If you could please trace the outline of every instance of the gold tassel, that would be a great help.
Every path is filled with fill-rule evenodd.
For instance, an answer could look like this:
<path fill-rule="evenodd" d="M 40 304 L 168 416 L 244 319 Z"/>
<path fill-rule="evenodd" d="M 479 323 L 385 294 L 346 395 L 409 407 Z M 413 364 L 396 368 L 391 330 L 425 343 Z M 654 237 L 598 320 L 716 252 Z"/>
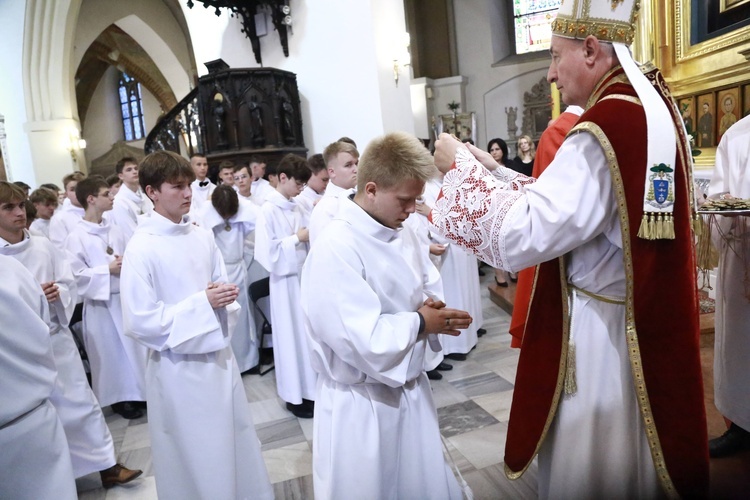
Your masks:
<path fill-rule="evenodd" d="M 670 239 L 674 240 L 676 236 L 675 235 L 675 228 L 674 217 L 671 213 L 668 217 L 668 231 L 667 238 Z"/>
<path fill-rule="evenodd" d="M 702 235 L 703 229 L 704 224 L 701 216 L 697 214 L 696 213 L 693 217 L 693 228 L 695 235 L 699 237 Z"/>
<path fill-rule="evenodd" d="M 572 395 L 577 392 L 576 373 L 576 350 L 574 341 L 572 335 L 569 339 L 566 363 L 566 372 L 564 382 L 564 391 L 566 395 Z"/>
<path fill-rule="evenodd" d="M 637 236 L 643 239 L 650 239 L 649 220 L 649 215 L 644 212 Z"/>
<path fill-rule="evenodd" d="M 656 222 L 656 229 L 653 240 L 654 239 L 663 239 L 664 235 L 664 218 L 663 214 L 657 214 L 659 215 L 655 216 Z"/>

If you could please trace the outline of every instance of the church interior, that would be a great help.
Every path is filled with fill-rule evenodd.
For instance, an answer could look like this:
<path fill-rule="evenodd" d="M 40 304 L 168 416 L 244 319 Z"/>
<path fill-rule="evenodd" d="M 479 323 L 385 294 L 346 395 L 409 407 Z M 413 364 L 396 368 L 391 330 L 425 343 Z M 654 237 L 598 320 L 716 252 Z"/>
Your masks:
<path fill-rule="evenodd" d="M 549 123 L 565 109 L 555 88 L 548 83 L 550 21 L 561 1 L 445 0 L 262 0 L 240 1 L 180 0 L 5 0 L 0 3 L 0 29 L 5 43 L 0 58 L 0 180 L 21 181 L 35 188 L 44 183 L 57 183 L 72 171 L 108 176 L 122 156 L 140 159 L 154 150 L 168 149 L 184 155 L 204 153 L 214 177 L 222 161 L 246 162 L 255 156 L 272 165 L 288 153 L 310 157 L 340 137 L 351 137 L 362 149 L 373 138 L 394 131 L 406 131 L 431 147 L 440 132 L 448 132 L 483 149 L 493 137 L 504 138 L 512 158 L 523 135 L 537 142 Z M 750 3 L 741 1 L 641 0 L 633 56 L 660 68 L 671 89 L 692 141 L 696 190 L 706 191 L 715 165 L 718 142 L 731 124 L 750 114 Z M 503 467 L 503 453 L 518 357 L 508 332 L 515 295 L 515 283 L 499 286 L 486 266 L 480 285 L 486 334 L 469 357 L 432 384 L 442 434 L 450 455 L 478 499 L 537 497 L 535 465 L 518 481 L 507 480 Z M 275 373 L 244 375 L 243 382 L 276 498 L 312 499 L 312 420 L 290 416 L 277 396 Z M 107 409 L 105 413 L 119 460 L 144 471 L 143 478 L 121 488 L 103 490 L 96 474 L 77 479 L 79 499 L 156 499 L 147 416 L 129 421 Z M 702 291 L 701 352 L 709 438 L 721 436 L 727 425 L 713 403 L 715 269 L 697 278 Z M 711 461 L 711 498 L 746 498 L 750 488 L 750 451 Z"/>

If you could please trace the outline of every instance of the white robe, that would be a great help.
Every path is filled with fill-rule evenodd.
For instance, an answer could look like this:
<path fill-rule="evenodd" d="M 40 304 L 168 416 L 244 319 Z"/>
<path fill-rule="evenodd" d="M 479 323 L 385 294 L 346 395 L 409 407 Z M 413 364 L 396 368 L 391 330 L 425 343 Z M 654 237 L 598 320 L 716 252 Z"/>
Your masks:
<path fill-rule="evenodd" d="M 316 375 L 312 368 L 300 302 L 300 273 L 308 251 L 308 244 L 300 242 L 296 234 L 299 229 L 307 225 L 306 216 L 293 200 L 288 200 L 275 190 L 262 207 L 256 230 L 255 258 L 270 272 L 270 302 L 274 357 L 278 394 L 285 402 L 301 405 L 302 399 L 315 400 Z"/>
<path fill-rule="evenodd" d="M 72 500 L 77 498 L 76 489 L 68 447 L 62 426 L 55 410 L 48 399 L 54 389 L 56 374 L 49 333 L 47 301 L 32 274 L 12 258 L 0 254 L 0 361 L 0 442 L 0 498 L 19 500 L 55 499 Z"/>
<path fill-rule="evenodd" d="M 338 186 L 331 181 L 327 186 L 324 194 L 315 206 L 310 216 L 309 228 L 310 236 L 310 245 L 312 246 L 315 240 L 322 232 L 338 212 L 339 202 L 340 199 L 345 199 L 355 191 L 352 189 L 345 189 Z"/>
<path fill-rule="evenodd" d="M 727 418 L 745 430 L 750 430 L 750 336 L 750 304 L 743 281 L 750 264 L 750 231 L 745 230 L 750 223 L 748 217 L 728 217 L 716 216 L 721 232 L 731 239 L 731 246 L 717 234 L 713 235 L 720 252 L 716 301 L 716 327 L 714 361 L 714 396 L 717 409 Z M 750 198 L 750 117 L 745 117 L 734 125 L 724 134 L 717 150 L 716 165 L 708 190 L 709 198 L 715 198 L 725 193 L 742 198 Z"/>
<path fill-rule="evenodd" d="M 200 213 L 205 204 L 211 204 L 211 196 L 216 187 L 217 186 L 206 178 L 204 182 L 208 182 L 208 184 L 201 187 L 197 178 L 190 185 L 192 192 L 190 214 L 194 219 L 198 213 Z"/>
<path fill-rule="evenodd" d="M 55 408 L 62 423 L 68 443 L 75 477 L 79 477 L 109 468 L 115 464 L 115 452 L 112 438 L 98 402 L 89 385 L 77 347 L 68 326 L 76 301 L 75 281 L 69 264 L 45 237 L 27 235 L 23 241 L 6 247 L 4 240 L 0 239 L 0 254 L 11 256 L 24 265 L 34 276 L 38 283 L 55 282 L 58 287 L 59 298 L 48 305 L 50 316 L 50 331 L 54 357 L 58 372 L 54 390 L 49 398 Z"/>
<path fill-rule="evenodd" d="M 275 192 L 275 190 L 270 184 L 268 180 L 262 178 L 254 180 L 251 185 L 251 195 L 250 200 L 258 206 L 262 206 L 272 192 Z"/>
<path fill-rule="evenodd" d="M 114 225 L 118 226 L 128 242 L 137 226 L 137 218 L 141 215 L 153 211 L 153 205 L 150 199 L 144 194 L 140 188 L 135 192 L 131 191 L 127 186 L 123 185 L 118 192 L 113 201 L 113 208 L 110 214 L 110 220 Z"/>
<path fill-rule="evenodd" d="M 295 200 L 300 207 L 306 214 L 309 220 L 313 209 L 319 200 L 322 198 L 323 194 L 319 194 L 307 185 L 303 190 L 295 199 Z"/>
<path fill-rule="evenodd" d="M 303 305 L 312 352 L 313 365 L 319 376 L 313 436 L 313 471 L 314 491 L 316 499 L 461 499 L 462 492 L 443 456 L 437 416 L 428 379 L 424 371 L 424 358 L 427 350 L 440 351 L 436 335 L 418 334 L 420 322 L 417 310 L 428 296 L 440 299 L 440 277 L 410 228 L 395 230 L 382 226 L 352 201 L 342 200 L 341 210 L 313 248 L 303 270 Z"/>
<path fill-rule="evenodd" d="M 222 255 L 225 263 L 228 281 L 237 285 L 240 291 L 237 301 L 241 308 L 236 328 L 232 335 L 231 344 L 234 355 L 241 373 L 246 371 L 256 366 L 259 360 L 259 350 L 255 317 L 253 307 L 248 298 L 247 269 L 247 262 L 253 260 L 252 248 L 247 244 L 248 238 L 254 232 L 259 208 L 250 202 L 241 199 L 237 213 L 227 221 L 223 219 L 212 205 L 206 205 L 203 211 L 199 216 L 199 222 L 201 226 L 212 231 L 216 244 Z M 247 256 L 248 249 L 251 254 Z"/>
<path fill-rule="evenodd" d="M 28 230 L 33 234 L 41 235 L 49 239 L 49 228 L 51 219 L 36 218 L 31 224 Z"/>
<path fill-rule="evenodd" d="M 236 302 L 221 310 L 211 308 L 205 290 L 209 282 L 227 282 L 223 260 L 210 232 L 185 221 L 177 225 L 155 212 L 142 217 L 125 254 L 122 275 L 122 295 L 125 331 L 150 349 L 147 370 L 149 429 L 157 490 L 159 499 L 211 498 L 221 499 L 258 498 L 274 498 L 263 460 L 241 377 L 230 346 L 230 336 L 238 307 Z"/>
<path fill-rule="evenodd" d="M 623 298 L 625 294 L 625 276 L 619 218 L 609 169 L 603 150 L 591 134 L 583 133 L 567 138 L 542 177 L 535 181 L 503 167 L 499 168 L 501 180 L 482 167 L 464 147 L 457 149 L 456 168 L 445 174 L 443 192 L 456 193 L 469 175 L 482 179 L 490 186 L 499 187 L 487 195 L 473 197 L 467 193 L 465 207 L 451 206 L 445 197 L 438 200 L 431 216 L 437 230 L 459 210 L 486 205 L 490 211 L 482 225 L 465 223 L 459 231 L 472 232 L 484 242 L 475 252 L 481 259 L 494 267 L 515 271 L 567 254 L 567 280 L 576 287 L 600 295 Z M 555 418 L 539 453 L 539 497 L 593 498 L 600 497 L 647 498 L 659 495 L 660 490 L 636 397 L 625 339 L 625 306 L 598 301 L 582 293 L 573 292 L 571 336 L 576 345 L 577 394 L 561 398 Z M 510 183 L 523 183 L 519 190 L 510 190 Z"/>
<path fill-rule="evenodd" d="M 120 300 L 120 276 L 110 274 L 109 265 L 117 255 L 123 255 L 127 243 L 120 229 L 104 219 L 100 225 L 82 220 L 66 240 L 66 246 L 75 278 L 79 295 L 83 300 L 83 334 L 91 368 L 93 390 L 100 404 L 105 406 L 124 401 L 145 401 L 145 381 L 146 349 L 132 339 L 125 336 L 122 327 L 122 310 Z M 112 249 L 111 255 L 107 251 L 108 247 Z"/>
<path fill-rule="evenodd" d="M 49 237 L 53 244 L 59 249 L 64 250 L 65 246 L 65 241 L 70 233 L 74 231 L 77 226 L 79 221 L 83 218 L 85 212 L 83 208 L 74 206 L 67 197 L 62 205 L 54 214 L 50 220 L 49 229 Z"/>

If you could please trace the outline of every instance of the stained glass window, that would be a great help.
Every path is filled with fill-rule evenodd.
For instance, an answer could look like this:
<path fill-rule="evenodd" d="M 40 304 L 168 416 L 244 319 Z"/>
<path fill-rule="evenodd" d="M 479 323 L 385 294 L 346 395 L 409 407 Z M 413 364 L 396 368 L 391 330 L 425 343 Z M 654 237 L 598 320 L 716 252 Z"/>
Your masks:
<path fill-rule="evenodd" d="M 126 141 L 138 140 L 144 137 L 143 109 L 140 85 L 134 78 L 125 73 L 121 73 L 119 84 L 119 95 L 123 126 L 124 136 Z"/>
<path fill-rule="evenodd" d="M 514 0 L 514 17 L 516 52 L 518 54 L 548 50 L 551 42 L 551 26 L 562 0 Z"/>

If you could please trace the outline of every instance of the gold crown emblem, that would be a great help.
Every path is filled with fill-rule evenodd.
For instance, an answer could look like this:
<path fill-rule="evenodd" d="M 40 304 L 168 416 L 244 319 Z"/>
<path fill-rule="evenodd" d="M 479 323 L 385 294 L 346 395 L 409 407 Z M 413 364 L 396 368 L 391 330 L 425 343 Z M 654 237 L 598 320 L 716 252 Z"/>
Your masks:
<path fill-rule="evenodd" d="M 635 37 L 635 26 L 640 5 L 640 0 L 562 0 L 557 17 L 552 24 L 552 33 L 563 37 L 570 38 L 582 39 L 592 35 L 602 41 L 623 43 L 628 45 L 632 43 Z"/>

